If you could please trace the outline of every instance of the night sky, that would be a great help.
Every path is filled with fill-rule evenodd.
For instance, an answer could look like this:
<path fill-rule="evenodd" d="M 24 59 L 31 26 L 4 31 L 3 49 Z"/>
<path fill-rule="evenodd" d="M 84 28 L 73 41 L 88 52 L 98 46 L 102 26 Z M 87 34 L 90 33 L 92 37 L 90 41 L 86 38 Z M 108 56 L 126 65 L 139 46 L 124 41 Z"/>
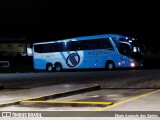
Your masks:
<path fill-rule="evenodd" d="M 158 49 L 160 39 L 159 35 L 160 31 L 160 17 L 159 19 L 160 11 L 160 2 L 154 0 L 150 1 L 134 0 L 97 0 L 93 1 L 81 0 L 28 0 L 0 0 L 0 36 L 27 36 L 27 38 L 33 41 L 44 41 L 71 38 L 76 36 L 91 35 L 107 33 L 115 33 L 127 35 L 138 38 L 140 40 L 153 47 Z"/>

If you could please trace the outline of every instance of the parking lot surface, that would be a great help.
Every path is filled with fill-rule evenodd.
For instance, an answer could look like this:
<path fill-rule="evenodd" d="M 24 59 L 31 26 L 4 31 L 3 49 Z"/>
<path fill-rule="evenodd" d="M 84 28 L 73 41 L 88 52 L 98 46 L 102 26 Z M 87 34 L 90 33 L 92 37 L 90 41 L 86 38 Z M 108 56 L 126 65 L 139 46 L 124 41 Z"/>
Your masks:
<path fill-rule="evenodd" d="M 46 111 L 51 112 L 61 111 L 60 115 L 64 115 L 61 112 L 68 111 L 68 115 L 66 119 L 97 119 L 96 117 L 100 117 L 98 119 L 106 119 L 111 120 L 118 119 L 124 119 L 128 120 L 132 119 L 134 120 L 138 119 L 147 120 L 158 119 L 160 104 L 159 99 L 160 89 L 160 70 L 155 69 L 153 70 L 142 70 L 102 71 L 63 72 L 59 73 L 29 73 L 21 74 L 19 73 L 11 74 L 12 78 L 11 79 L 3 74 L 0 81 L 2 86 L 4 86 L 4 90 L 2 90 L 0 95 L 4 98 L 6 95 L 14 100 L 14 93 L 20 96 L 24 99 L 23 97 L 24 95 L 27 99 L 29 94 L 33 94 L 35 98 L 42 95 L 47 95 L 60 92 L 65 92 L 64 88 L 67 88 L 67 91 L 73 90 L 77 90 L 79 85 L 81 86 L 80 89 L 86 88 L 87 86 L 92 87 L 96 85 L 101 87 L 90 91 L 84 91 L 80 93 L 68 94 L 68 95 L 55 98 L 51 97 L 46 99 L 33 99 L 29 100 L 30 104 L 18 104 L 2 107 L 1 106 L 0 111 L 38 111 L 42 112 Z M 60 116 L 55 117 L 57 113 L 52 113 L 51 116 L 53 117 L 43 117 L 46 119 L 64 119 Z M 131 114 L 132 117 L 124 117 L 119 115 L 121 111 L 128 112 L 123 114 Z M 62 89 L 55 91 L 51 89 L 57 86 L 63 86 Z M 64 103 L 57 105 L 51 103 L 57 101 Z M 104 102 L 113 104 L 99 105 L 98 102 L 102 103 Z M 135 114 L 143 114 L 147 116 L 132 116 Z M 107 116 L 108 112 L 112 112 L 111 117 Z M 77 86 L 73 88 L 75 89 L 70 89 L 69 86 L 73 86 L 71 85 Z M 1 99 L 1 102 L 8 102 L 3 99 Z M 91 102 L 88 104 L 83 105 L 86 102 Z M 114 111 L 118 112 L 113 114 L 113 110 Z M 75 104 L 72 102 L 79 102 Z M 79 113 L 76 115 L 75 111 Z M 154 116 L 152 112 L 156 113 Z M 24 80 L 20 79 L 24 77 Z M 135 113 L 132 111 L 138 111 Z M 25 92 L 28 91 L 27 95 Z M 117 114 L 117 116 L 112 116 Z M 40 117 L 36 119 L 41 119 Z M 23 85 L 26 83 L 26 86 Z M 64 102 L 68 102 L 67 104 Z M 22 88 L 24 89 L 17 89 Z"/>

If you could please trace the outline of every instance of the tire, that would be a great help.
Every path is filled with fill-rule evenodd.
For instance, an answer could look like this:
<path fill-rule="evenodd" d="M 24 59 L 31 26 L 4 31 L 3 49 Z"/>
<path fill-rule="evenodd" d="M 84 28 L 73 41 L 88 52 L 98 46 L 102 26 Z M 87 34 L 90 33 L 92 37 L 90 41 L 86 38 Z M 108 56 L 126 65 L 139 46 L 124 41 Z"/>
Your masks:
<path fill-rule="evenodd" d="M 52 72 L 53 70 L 53 68 L 52 64 L 47 64 L 46 69 L 48 72 Z"/>
<path fill-rule="evenodd" d="M 115 65 L 114 62 L 110 61 L 106 63 L 106 69 L 109 70 L 114 70 L 115 69 Z"/>
<path fill-rule="evenodd" d="M 62 67 L 61 64 L 57 63 L 56 65 L 55 63 L 55 71 L 58 72 L 62 71 Z"/>

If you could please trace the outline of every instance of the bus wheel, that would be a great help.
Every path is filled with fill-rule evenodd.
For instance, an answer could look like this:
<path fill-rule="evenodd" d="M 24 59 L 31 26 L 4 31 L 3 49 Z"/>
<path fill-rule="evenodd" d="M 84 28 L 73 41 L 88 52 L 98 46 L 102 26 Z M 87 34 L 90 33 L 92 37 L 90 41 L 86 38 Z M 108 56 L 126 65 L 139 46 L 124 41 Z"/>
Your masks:
<path fill-rule="evenodd" d="M 57 63 L 56 65 L 55 63 L 55 71 L 58 72 L 62 70 L 62 68 L 61 64 Z"/>
<path fill-rule="evenodd" d="M 46 69 L 48 72 L 52 72 L 53 70 L 53 68 L 52 64 L 47 64 Z"/>
<path fill-rule="evenodd" d="M 114 63 L 111 61 L 110 61 L 106 63 L 106 69 L 109 70 L 113 70 L 115 67 Z"/>

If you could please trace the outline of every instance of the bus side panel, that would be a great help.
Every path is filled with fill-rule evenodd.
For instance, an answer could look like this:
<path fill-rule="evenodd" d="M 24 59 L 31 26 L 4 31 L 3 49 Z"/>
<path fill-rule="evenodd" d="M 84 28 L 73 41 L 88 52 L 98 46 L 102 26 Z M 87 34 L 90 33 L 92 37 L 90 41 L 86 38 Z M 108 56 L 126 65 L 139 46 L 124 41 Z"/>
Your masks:
<path fill-rule="evenodd" d="M 36 69 L 45 70 L 46 68 L 47 61 L 43 59 L 37 59 L 39 58 L 35 59 L 34 60 L 34 69 Z"/>
<path fill-rule="evenodd" d="M 83 68 L 84 67 L 83 63 L 83 59 L 84 53 L 83 51 L 68 51 L 66 52 L 60 52 L 58 56 L 57 55 L 55 59 L 54 57 L 54 62 L 56 63 L 57 62 L 61 63 L 63 69 L 70 69 L 79 68 Z"/>
<path fill-rule="evenodd" d="M 120 55 L 114 50 L 100 49 L 98 50 L 90 50 L 88 51 L 88 55 L 86 55 L 89 59 L 90 57 L 90 61 L 86 61 L 89 62 L 91 64 L 90 67 L 91 68 L 105 68 L 105 65 L 108 60 L 112 60 L 117 67 L 116 63 L 117 65 L 119 58 L 118 56 Z"/>
<path fill-rule="evenodd" d="M 90 50 L 78 51 L 62 52 L 61 52 L 55 56 L 53 60 L 54 60 L 54 63 L 58 62 L 61 63 L 63 69 L 73 69 L 90 68 L 105 68 L 106 61 L 111 60 L 113 61 L 116 67 L 118 67 L 119 55 L 115 50 L 100 49 L 98 50 Z"/>
<path fill-rule="evenodd" d="M 36 51 L 33 56 L 34 69 L 35 69 L 39 70 L 37 69 L 41 70 L 45 70 L 46 68 L 47 61 L 44 57 L 44 54 L 40 53 L 36 53 Z"/>

